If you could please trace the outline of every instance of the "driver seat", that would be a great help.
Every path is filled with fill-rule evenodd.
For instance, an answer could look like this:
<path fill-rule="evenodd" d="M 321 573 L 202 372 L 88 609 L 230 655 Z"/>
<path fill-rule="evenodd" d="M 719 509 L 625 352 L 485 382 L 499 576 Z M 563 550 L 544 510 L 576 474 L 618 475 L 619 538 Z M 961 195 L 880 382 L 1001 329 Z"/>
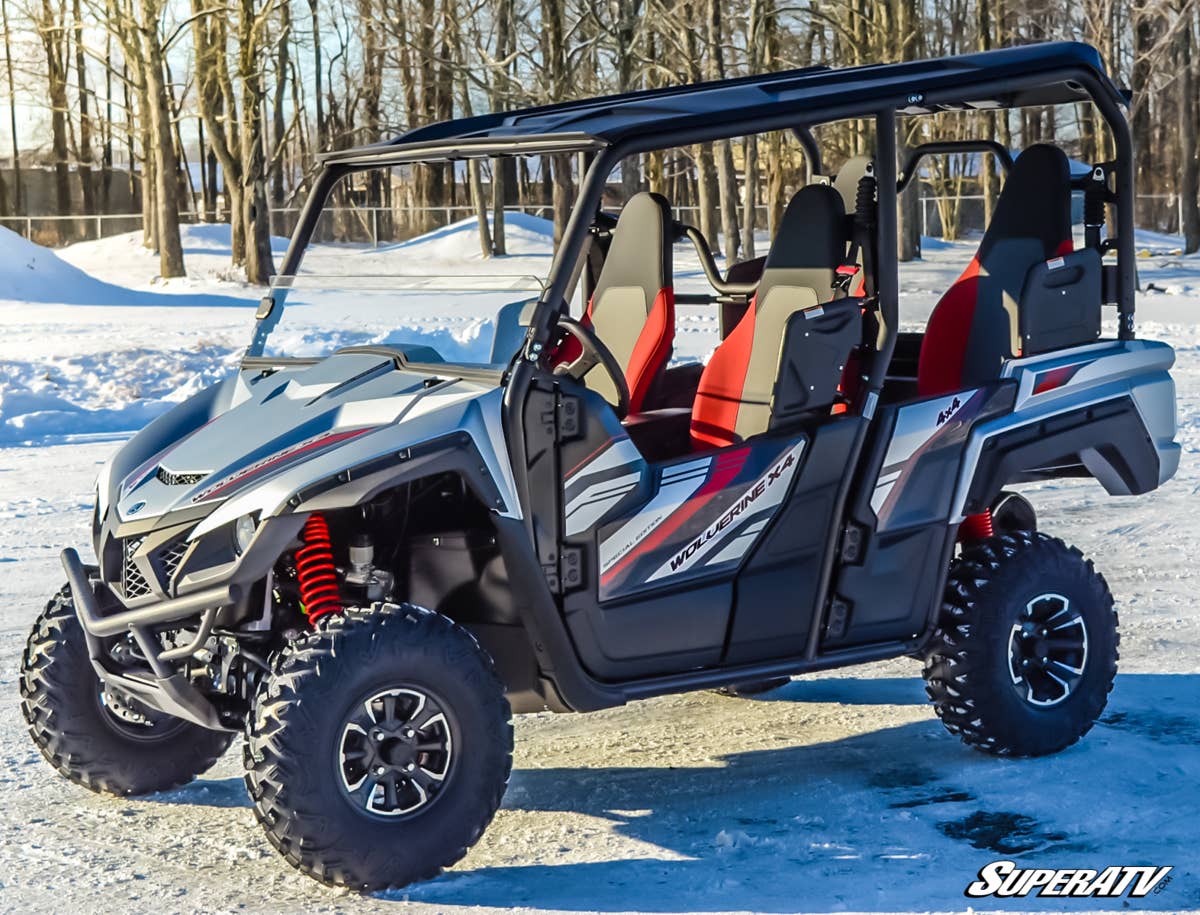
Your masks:
<path fill-rule="evenodd" d="M 629 392 L 629 414 L 643 411 L 647 397 L 659 382 L 672 354 L 675 320 L 672 266 L 673 220 L 669 202 L 660 194 L 641 192 L 630 198 L 621 211 L 583 320 L 609 349 L 624 370 Z M 605 371 L 591 371 L 584 381 L 589 388 L 616 404 L 617 390 Z"/>

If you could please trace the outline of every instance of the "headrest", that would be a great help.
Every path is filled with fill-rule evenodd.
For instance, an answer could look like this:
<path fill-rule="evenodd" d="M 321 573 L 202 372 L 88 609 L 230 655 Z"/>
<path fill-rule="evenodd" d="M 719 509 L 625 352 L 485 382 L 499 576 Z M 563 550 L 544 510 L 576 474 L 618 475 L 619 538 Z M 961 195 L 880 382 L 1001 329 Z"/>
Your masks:
<path fill-rule="evenodd" d="M 608 288 L 638 286 L 648 291 L 652 299 L 661 289 L 673 286 L 672 267 L 673 221 L 669 202 L 660 194 L 641 192 L 631 197 L 621 210 L 593 295 L 596 300 Z"/>
<path fill-rule="evenodd" d="M 1046 258 L 1057 256 L 1063 243 L 1071 238 L 1071 193 L 1069 160 L 1060 148 L 1046 144 L 1028 147 L 1016 159 L 997 200 L 991 221 L 980 244 L 978 257 L 982 260 L 998 241 L 1006 239 L 1035 239 L 1040 241 Z"/>
<path fill-rule="evenodd" d="M 844 261 L 847 242 L 844 207 L 841 195 L 830 185 L 810 185 L 798 191 L 792 198 L 784 213 L 764 265 L 764 275 L 771 270 L 824 269 L 835 270 Z"/>
<path fill-rule="evenodd" d="M 861 179 L 873 169 L 873 161 L 870 157 L 858 156 L 847 160 L 838 172 L 833 183 L 834 188 L 839 192 L 842 198 L 845 212 L 849 214 L 855 212 L 858 187 Z"/>

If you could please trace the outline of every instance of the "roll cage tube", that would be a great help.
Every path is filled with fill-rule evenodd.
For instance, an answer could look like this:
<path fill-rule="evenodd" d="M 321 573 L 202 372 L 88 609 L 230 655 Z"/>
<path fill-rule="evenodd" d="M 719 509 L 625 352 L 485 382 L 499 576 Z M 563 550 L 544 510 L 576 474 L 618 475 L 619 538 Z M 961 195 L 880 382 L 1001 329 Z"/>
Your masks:
<path fill-rule="evenodd" d="M 353 170 L 344 165 L 327 165 L 319 172 L 316 181 L 303 206 L 278 274 L 284 277 L 294 276 L 301 262 L 329 196 L 338 182 Z M 267 338 L 278 322 L 282 313 L 282 300 L 276 301 L 274 290 L 262 298 L 256 314 L 256 328 L 243 358 L 253 359 L 263 355 Z"/>
<path fill-rule="evenodd" d="M 689 224 L 677 223 L 677 231 L 691 242 L 698 255 L 702 269 L 707 281 L 718 294 L 734 296 L 746 296 L 751 294 L 757 289 L 757 283 L 730 283 L 721 276 L 707 240 L 697 228 Z"/>
<path fill-rule="evenodd" d="M 876 246 L 875 269 L 876 306 L 880 323 L 874 354 L 867 377 L 867 391 L 862 407 L 862 415 L 868 420 L 872 419 L 898 337 L 899 312 L 898 299 L 899 290 L 897 220 L 897 166 L 896 111 L 888 108 L 877 112 L 875 120 L 877 145 L 874 165 L 877 190 Z"/>
<path fill-rule="evenodd" d="M 928 156 L 969 152 L 990 152 L 997 160 L 1006 174 L 1011 170 L 1013 162 L 1010 152 L 1000 142 L 978 139 L 980 140 L 938 141 L 921 144 L 912 150 L 900 173 L 897 188 L 901 193 L 905 190 L 917 173 L 917 167 L 923 158 Z"/>
<path fill-rule="evenodd" d="M 803 151 L 808 164 L 808 179 L 811 180 L 812 176 L 823 174 L 823 164 L 819 144 L 808 126 L 792 127 L 791 132 L 801 147 Z"/>

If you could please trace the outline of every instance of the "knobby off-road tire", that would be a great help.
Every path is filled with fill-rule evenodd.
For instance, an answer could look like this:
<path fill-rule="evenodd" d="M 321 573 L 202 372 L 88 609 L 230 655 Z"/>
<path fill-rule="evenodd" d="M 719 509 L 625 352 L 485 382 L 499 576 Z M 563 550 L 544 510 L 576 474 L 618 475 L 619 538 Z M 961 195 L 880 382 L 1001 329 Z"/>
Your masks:
<path fill-rule="evenodd" d="M 925 687 L 944 726 L 972 747 L 991 754 L 1021 757 L 1041 756 L 1061 751 L 1086 735 L 1104 710 L 1117 668 L 1119 636 L 1112 596 L 1103 578 L 1078 550 L 1042 533 L 1014 531 L 966 548 L 950 572 L 938 627 L 924 665 Z M 1066 691 L 1050 673 L 1069 684 Z"/>
<path fill-rule="evenodd" d="M 510 707 L 491 659 L 470 633 L 440 614 L 407 605 L 378 605 L 326 617 L 316 630 L 292 642 L 275 657 L 273 674 L 261 685 L 247 730 L 245 779 L 259 821 L 272 844 L 295 868 L 325 883 L 365 891 L 393 888 L 433 877 L 463 857 L 489 824 L 502 800 L 511 769 L 513 738 Z"/>
<path fill-rule="evenodd" d="M 132 701 L 128 705 L 147 722 L 141 725 L 119 717 L 105 705 L 102 686 L 89 660 L 86 643 L 67 587 L 51 599 L 31 630 L 23 656 L 20 678 L 21 708 L 33 740 L 45 758 L 65 777 L 93 791 L 121 796 L 146 794 L 184 785 L 208 769 L 222 756 L 234 737 L 233 733 L 215 731 L 150 710 Z"/>

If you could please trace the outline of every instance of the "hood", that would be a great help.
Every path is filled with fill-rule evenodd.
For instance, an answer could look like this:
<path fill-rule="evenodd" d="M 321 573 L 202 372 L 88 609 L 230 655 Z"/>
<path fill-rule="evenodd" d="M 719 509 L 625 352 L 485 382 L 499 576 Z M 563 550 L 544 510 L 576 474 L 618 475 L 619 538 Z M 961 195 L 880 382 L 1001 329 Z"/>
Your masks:
<path fill-rule="evenodd" d="M 512 478 L 498 420 L 502 389 L 476 369 L 431 363 L 414 372 L 384 353 L 341 353 L 310 366 L 289 368 L 266 375 L 246 369 L 238 378 L 227 409 L 182 434 L 119 481 L 112 480 L 115 524 L 138 522 L 139 527 L 160 518 L 164 524 L 203 519 L 193 536 L 249 511 L 271 514 L 301 487 L 374 457 L 458 430 L 470 433 L 489 462 L 499 462 L 497 483 L 503 490 Z"/>

